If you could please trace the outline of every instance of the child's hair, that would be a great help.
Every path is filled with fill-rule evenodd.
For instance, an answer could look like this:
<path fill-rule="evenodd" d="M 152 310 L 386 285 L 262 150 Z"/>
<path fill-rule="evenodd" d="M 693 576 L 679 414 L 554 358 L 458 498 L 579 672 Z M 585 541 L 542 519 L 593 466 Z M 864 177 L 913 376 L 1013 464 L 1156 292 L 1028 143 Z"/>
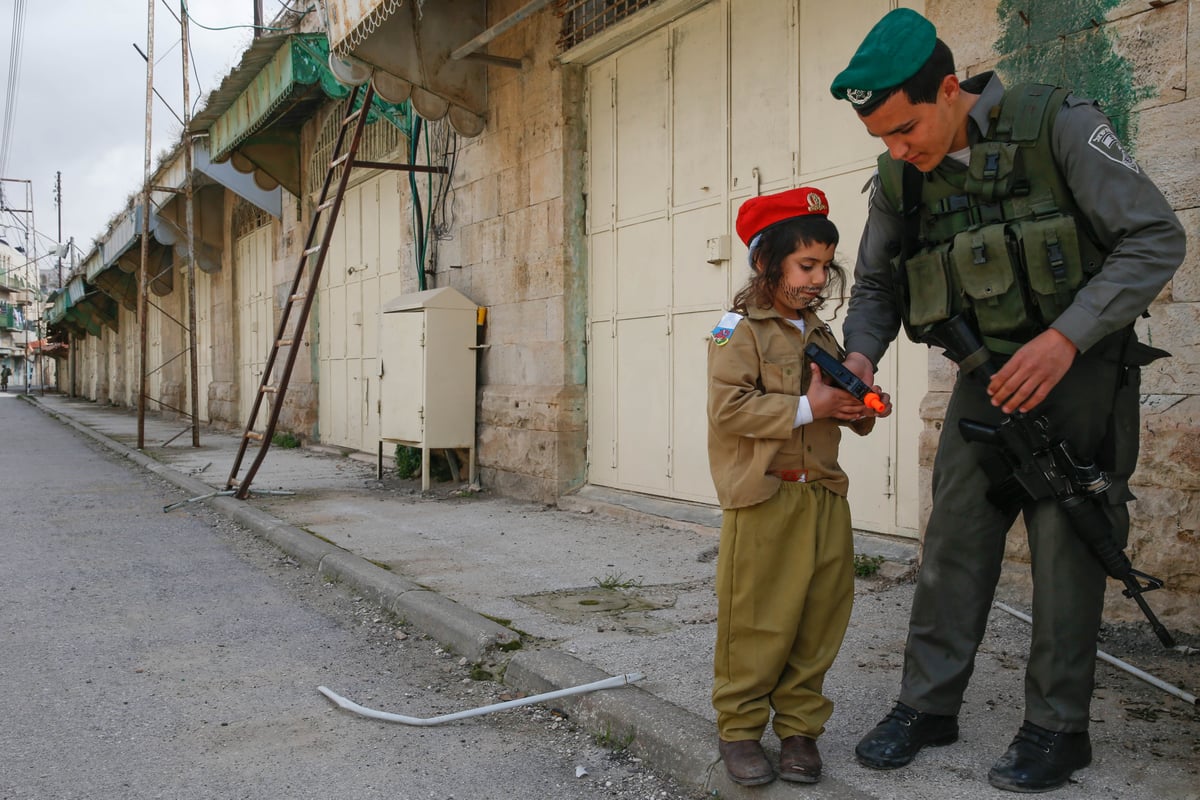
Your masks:
<path fill-rule="evenodd" d="M 789 219 L 770 226 L 755 237 L 751 252 L 752 270 L 750 280 L 735 296 L 732 303 L 733 310 L 744 314 L 751 304 L 764 309 L 774 305 L 777 290 L 782 280 L 782 264 L 785 258 L 802 246 L 814 244 L 838 245 L 840 236 L 835 225 L 825 215 L 811 214 Z M 829 279 L 822 293 L 808 308 L 813 311 L 820 310 L 830 296 L 836 296 L 839 302 L 834 311 L 834 316 L 844 303 L 843 289 L 846 281 L 845 269 L 835 261 L 829 268 Z M 762 268 L 754 269 L 755 262 Z"/>

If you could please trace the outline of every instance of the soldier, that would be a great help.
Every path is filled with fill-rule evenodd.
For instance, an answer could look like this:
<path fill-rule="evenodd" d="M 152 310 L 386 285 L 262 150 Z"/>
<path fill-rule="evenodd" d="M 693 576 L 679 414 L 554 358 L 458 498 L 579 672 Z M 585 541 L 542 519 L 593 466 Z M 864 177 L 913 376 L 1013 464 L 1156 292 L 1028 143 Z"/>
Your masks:
<path fill-rule="evenodd" d="M 859 742 L 855 755 L 865 766 L 889 770 L 909 763 L 923 746 L 948 745 L 958 738 L 957 716 L 990 609 L 1015 511 L 1002 510 L 986 500 L 985 446 L 967 443 L 956 431 L 961 417 L 997 424 L 1005 414 L 1039 409 L 1083 457 L 1095 460 L 1112 478 L 1104 509 L 1122 546 L 1128 534 L 1128 480 L 1137 459 L 1139 368 L 1155 355 L 1136 341 L 1132 326 L 1180 265 L 1186 244 L 1182 227 L 1165 198 L 1119 141 L 1097 104 L 1055 87 L 1033 84 L 1006 89 L 991 71 L 959 83 L 951 52 L 927 19 L 909 9 L 896 9 L 877 23 L 830 87 L 834 97 L 849 101 L 867 130 L 887 147 L 871 185 L 868 218 L 857 258 L 852 294 L 843 330 L 849 366 L 870 385 L 877 364 L 902 325 L 916 342 L 936 323 L 963 312 L 974 320 L 999 370 L 986 388 L 960 375 L 951 397 L 934 464 L 932 506 L 911 614 L 899 700 L 885 719 Z M 1057 788 L 1092 760 L 1088 723 L 1106 573 L 1074 533 L 1064 512 L 1050 499 L 1023 505 L 1033 568 L 1033 631 L 1025 682 L 1024 721 L 1011 745 L 988 773 L 992 786 L 1032 793 Z"/>

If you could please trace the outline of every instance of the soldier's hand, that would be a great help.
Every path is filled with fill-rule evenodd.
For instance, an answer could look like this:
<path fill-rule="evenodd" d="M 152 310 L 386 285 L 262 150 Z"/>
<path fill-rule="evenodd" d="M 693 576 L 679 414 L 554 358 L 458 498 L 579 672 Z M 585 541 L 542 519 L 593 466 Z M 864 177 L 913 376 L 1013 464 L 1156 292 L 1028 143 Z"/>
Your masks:
<path fill-rule="evenodd" d="M 870 409 L 866 409 L 864 416 L 872 416 L 880 418 L 886 418 L 892 413 L 893 409 L 890 394 L 883 391 L 881 387 L 876 385 L 871 388 L 879 397 L 884 405 L 884 411 L 880 412 L 876 412 Z"/>
<path fill-rule="evenodd" d="M 857 352 L 849 352 L 843 363 L 847 368 L 861 379 L 865 383 L 870 386 L 874 384 L 874 364 L 864 355 Z"/>
<path fill-rule="evenodd" d="M 1025 414 L 1041 403 L 1069 369 L 1078 351 L 1074 344 L 1061 333 L 1051 327 L 1021 347 L 992 378 L 987 389 L 992 405 L 1000 407 L 1006 415 L 1018 410 Z"/>

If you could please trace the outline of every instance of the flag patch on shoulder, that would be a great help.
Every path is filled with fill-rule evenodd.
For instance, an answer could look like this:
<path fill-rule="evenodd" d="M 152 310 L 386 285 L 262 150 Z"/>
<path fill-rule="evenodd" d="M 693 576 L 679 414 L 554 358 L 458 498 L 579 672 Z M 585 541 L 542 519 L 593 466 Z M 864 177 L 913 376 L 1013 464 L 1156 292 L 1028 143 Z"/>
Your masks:
<path fill-rule="evenodd" d="M 742 315 L 732 312 L 727 312 L 721 319 L 717 326 L 713 329 L 711 334 L 713 342 L 719 346 L 727 343 L 734 329 L 743 318 Z"/>

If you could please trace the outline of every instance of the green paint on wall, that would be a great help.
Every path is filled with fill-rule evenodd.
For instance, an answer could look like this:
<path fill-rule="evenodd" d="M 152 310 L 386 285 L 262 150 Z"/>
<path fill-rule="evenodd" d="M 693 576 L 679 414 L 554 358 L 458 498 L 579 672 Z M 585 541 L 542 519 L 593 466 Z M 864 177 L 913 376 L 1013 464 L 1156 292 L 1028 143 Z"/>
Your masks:
<path fill-rule="evenodd" d="M 1000 0 L 996 10 L 1002 31 L 994 47 L 1001 56 L 997 66 L 1008 85 L 1024 82 L 1044 82 L 1068 87 L 1077 95 L 1096 99 L 1112 120 L 1117 134 L 1128 144 L 1135 140 L 1136 124 L 1129 112 L 1137 103 L 1153 95 L 1152 87 L 1137 85 L 1132 64 L 1115 52 L 1113 28 L 1104 22 L 1108 12 L 1119 4 L 1120 0 Z"/>

